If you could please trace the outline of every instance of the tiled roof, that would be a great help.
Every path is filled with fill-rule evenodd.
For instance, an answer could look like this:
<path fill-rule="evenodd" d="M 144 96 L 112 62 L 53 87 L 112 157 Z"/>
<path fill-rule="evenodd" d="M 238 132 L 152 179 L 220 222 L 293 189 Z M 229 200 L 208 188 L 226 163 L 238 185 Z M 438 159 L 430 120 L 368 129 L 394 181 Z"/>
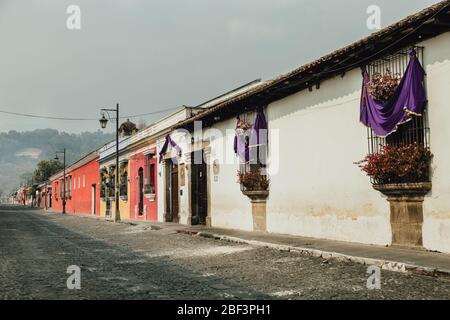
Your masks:
<path fill-rule="evenodd" d="M 347 46 L 332 52 L 310 63 L 304 65 L 285 74 L 281 75 L 239 95 L 229 99 L 205 111 L 198 115 L 177 124 L 174 128 L 188 127 L 195 121 L 211 116 L 216 113 L 235 103 L 242 102 L 251 97 L 264 97 L 264 95 L 274 95 L 272 91 L 276 89 L 280 91 L 284 89 L 284 93 L 278 93 L 279 98 L 283 97 L 305 88 L 305 80 L 303 79 L 316 77 L 317 79 L 309 83 L 306 82 L 307 87 L 319 79 L 323 80 L 334 76 L 340 72 L 344 72 L 357 67 L 361 64 L 376 58 L 376 56 L 396 45 L 407 45 L 422 39 L 433 37 L 441 33 L 449 31 L 450 20 L 449 16 L 450 6 L 450 0 L 445 0 L 429 7 L 421 11 L 368 36 Z M 419 27 L 423 27 L 429 23 L 436 23 L 436 28 L 430 29 L 424 34 L 417 37 Z M 437 19 L 439 15 L 445 17 L 443 22 L 439 27 Z M 375 49 L 375 44 L 382 45 L 382 48 Z M 325 66 L 329 69 L 317 71 L 318 69 Z M 359 58 L 362 54 L 366 60 Z M 351 60 L 357 58 L 357 62 Z"/>

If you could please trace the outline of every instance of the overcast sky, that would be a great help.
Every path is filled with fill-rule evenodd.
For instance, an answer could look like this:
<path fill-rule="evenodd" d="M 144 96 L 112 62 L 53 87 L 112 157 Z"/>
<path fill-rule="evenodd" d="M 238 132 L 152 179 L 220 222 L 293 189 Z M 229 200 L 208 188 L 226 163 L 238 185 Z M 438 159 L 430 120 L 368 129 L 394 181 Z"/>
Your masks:
<path fill-rule="evenodd" d="M 366 26 L 366 8 L 374 3 L 381 8 L 383 27 L 438 1 L 420 0 L 238 0 L 0 0 L 0 110 L 67 117 L 97 118 L 100 108 L 114 107 L 116 102 L 121 103 L 122 115 L 132 115 L 171 108 L 182 105 L 195 105 L 257 78 L 267 79 L 295 68 L 371 33 Z M 90 121 L 69 122 L 32 119 L 0 114 L 0 131 L 52 128 L 73 132 L 98 130 L 98 122 Z M 66 27 L 67 7 L 72 4 L 81 7 L 81 30 L 70 30 Z M 147 125 L 165 114 L 145 117 Z"/>

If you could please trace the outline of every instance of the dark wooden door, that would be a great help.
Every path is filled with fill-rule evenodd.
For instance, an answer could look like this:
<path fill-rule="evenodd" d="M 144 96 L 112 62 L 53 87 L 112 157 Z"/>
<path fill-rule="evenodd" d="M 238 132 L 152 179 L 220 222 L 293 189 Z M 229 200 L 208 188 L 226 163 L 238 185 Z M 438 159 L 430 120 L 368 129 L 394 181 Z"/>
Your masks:
<path fill-rule="evenodd" d="M 207 167 L 205 162 L 203 158 L 203 150 L 195 152 L 191 154 L 192 159 L 191 164 L 192 162 L 192 182 L 191 186 L 192 190 L 191 192 L 192 214 L 192 224 L 206 224 L 207 212 L 208 208 L 207 195 Z"/>
<path fill-rule="evenodd" d="M 144 198 L 144 192 L 143 194 L 144 186 L 144 176 L 143 169 L 141 166 L 138 171 L 138 214 L 141 215 L 143 214 Z"/>
<path fill-rule="evenodd" d="M 176 222 L 178 222 L 179 204 L 179 197 L 178 192 L 179 194 L 178 177 L 178 165 L 173 163 L 172 162 L 171 179 L 171 209 L 170 211 L 171 221 Z"/>

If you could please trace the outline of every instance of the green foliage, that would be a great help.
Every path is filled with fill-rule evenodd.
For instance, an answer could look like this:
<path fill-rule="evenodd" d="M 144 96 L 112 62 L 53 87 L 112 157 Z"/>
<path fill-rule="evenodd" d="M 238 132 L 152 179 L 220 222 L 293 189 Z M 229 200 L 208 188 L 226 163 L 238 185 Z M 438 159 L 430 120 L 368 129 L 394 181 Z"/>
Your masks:
<path fill-rule="evenodd" d="M 37 164 L 37 168 L 35 170 L 33 174 L 33 183 L 38 184 L 42 183 L 46 181 L 54 174 L 63 169 L 63 164 L 60 162 L 56 160 L 42 160 Z"/>

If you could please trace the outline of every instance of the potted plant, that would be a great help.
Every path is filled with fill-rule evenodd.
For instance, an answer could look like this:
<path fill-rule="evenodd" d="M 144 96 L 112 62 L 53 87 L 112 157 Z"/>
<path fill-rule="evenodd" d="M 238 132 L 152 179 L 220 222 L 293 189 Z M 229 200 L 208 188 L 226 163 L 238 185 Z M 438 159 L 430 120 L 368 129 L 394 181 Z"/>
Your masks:
<path fill-rule="evenodd" d="M 423 201 L 426 194 L 431 190 L 430 171 L 430 167 L 433 156 L 429 149 L 416 143 L 398 146 L 394 146 L 386 145 L 380 152 L 368 155 L 361 161 L 358 164 L 361 170 L 371 177 L 374 189 L 379 191 L 386 196 L 388 201 L 390 202 L 392 239 L 393 244 L 409 246 L 422 246 Z"/>
<path fill-rule="evenodd" d="M 380 152 L 367 155 L 362 161 L 358 162 L 359 168 L 374 180 L 375 185 L 415 183 L 428 183 L 430 179 L 430 167 L 433 156 L 429 149 L 416 143 L 406 145 L 396 146 L 386 145 Z"/>
<path fill-rule="evenodd" d="M 268 179 L 266 175 L 262 175 L 259 170 L 251 170 L 247 172 L 238 172 L 238 181 L 242 187 L 242 192 L 250 198 L 252 199 L 256 198 L 260 199 L 264 199 L 268 197 L 269 193 L 268 189 L 269 189 L 270 180 Z"/>
<path fill-rule="evenodd" d="M 389 69 L 385 69 L 387 70 L 382 74 L 378 72 L 374 73 L 371 78 L 368 84 L 368 91 L 373 99 L 383 103 L 388 101 L 392 96 L 400 83 L 401 77 L 399 74 L 392 74 Z"/>

